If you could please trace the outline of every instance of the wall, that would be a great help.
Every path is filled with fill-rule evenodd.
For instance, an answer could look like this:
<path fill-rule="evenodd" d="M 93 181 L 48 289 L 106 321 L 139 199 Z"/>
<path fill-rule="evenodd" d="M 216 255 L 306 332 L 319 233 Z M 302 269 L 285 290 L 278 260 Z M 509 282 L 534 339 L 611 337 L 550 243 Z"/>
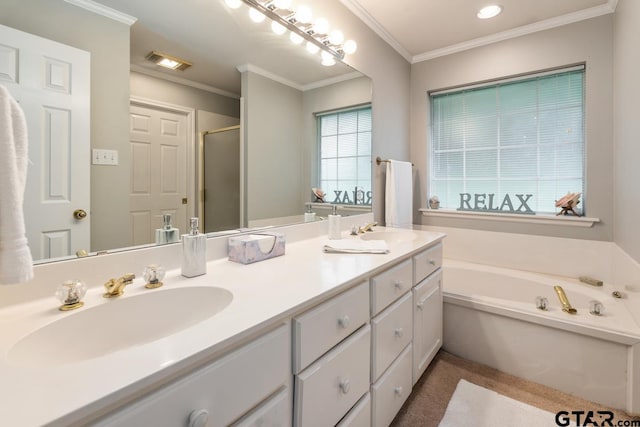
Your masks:
<path fill-rule="evenodd" d="M 129 188 L 129 178 L 128 147 L 122 145 L 128 142 L 129 70 L 129 27 L 125 25 L 61 1 L 39 0 L 1 0 L 0 5 L 0 23 L 30 33 L 81 49 L 91 53 L 91 148 L 117 149 L 120 153 L 119 166 L 91 166 L 91 189 L 92 199 L 90 212 L 91 226 L 91 250 L 129 246 L 130 228 L 125 226 L 113 227 L 113 224 L 128 224 L 128 192 L 112 195 L 110 188 Z M 94 197 L 107 193 L 110 197 Z"/>
<path fill-rule="evenodd" d="M 418 175 L 414 189 L 414 207 L 427 207 L 428 148 L 429 110 L 427 91 L 582 62 L 586 62 L 586 133 L 587 161 L 586 166 L 587 216 L 600 218 L 601 222 L 589 228 L 511 223 L 423 217 L 418 211 L 414 212 L 414 222 L 419 224 L 480 229 L 484 230 L 610 241 L 613 237 L 613 149 L 612 136 L 613 128 L 612 101 L 613 57 L 612 53 L 613 15 L 608 15 L 516 38 L 412 65 L 411 74 L 411 158 L 416 167 Z"/>
<path fill-rule="evenodd" d="M 640 2 L 633 0 L 619 0 L 614 19 L 614 38 L 613 42 L 614 62 L 613 110 L 614 114 L 614 203 L 614 241 L 637 262 L 640 262 L 640 227 L 638 227 L 637 219 L 640 212 L 640 188 L 638 184 L 638 162 L 640 158 L 640 145 L 637 140 L 640 133 L 640 117 L 638 103 L 640 96 L 640 81 L 637 76 L 640 65 L 640 51 L 637 44 L 640 39 Z"/>
<path fill-rule="evenodd" d="M 319 176 L 319 160 L 317 120 L 314 114 L 316 113 L 370 103 L 372 96 L 371 78 L 361 77 L 303 92 L 302 118 L 304 150 L 303 154 L 304 180 L 301 197 L 305 201 L 313 201 L 310 188 L 318 186 Z M 327 201 L 333 200 L 333 194 L 327 196 Z"/>
<path fill-rule="evenodd" d="M 249 71 L 244 71 L 242 75 L 242 96 L 244 100 L 244 113 L 243 117 L 245 169 L 244 173 L 246 193 L 245 205 L 247 218 L 253 220 L 288 216 L 301 213 L 303 176 L 302 119 L 302 92 Z M 281 128 L 286 128 L 288 132 L 282 133 Z"/>

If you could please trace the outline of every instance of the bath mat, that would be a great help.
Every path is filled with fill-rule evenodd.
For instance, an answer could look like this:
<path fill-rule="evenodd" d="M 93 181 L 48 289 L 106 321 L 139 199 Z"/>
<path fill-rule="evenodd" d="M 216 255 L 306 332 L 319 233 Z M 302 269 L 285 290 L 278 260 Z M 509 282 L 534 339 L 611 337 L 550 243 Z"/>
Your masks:
<path fill-rule="evenodd" d="M 460 380 L 450 401 L 439 427 L 504 427 L 508 426 L 529 427 L 556 426 L 555 414 L 548 412 L 481 387 L 464 380 Z M 575 427 L 575 422 L 570 425 Z"/>

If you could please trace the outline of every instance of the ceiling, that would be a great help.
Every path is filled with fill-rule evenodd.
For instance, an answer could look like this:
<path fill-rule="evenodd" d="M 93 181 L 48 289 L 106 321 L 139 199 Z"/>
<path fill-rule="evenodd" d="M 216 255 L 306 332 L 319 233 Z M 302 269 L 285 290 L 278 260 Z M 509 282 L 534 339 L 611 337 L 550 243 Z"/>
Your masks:
<path fill-rule="evenodd" d="M 614 12 L 618 0 L 496 0 L 426 0 L 339 0 L 410 62 L 414 63 L 501 40 Z M 500 4 L 503 8 L 502 13 L 495 18 L 484 20 L 477 19 L 476 14 L 479 9 L 490 4 Z"/>

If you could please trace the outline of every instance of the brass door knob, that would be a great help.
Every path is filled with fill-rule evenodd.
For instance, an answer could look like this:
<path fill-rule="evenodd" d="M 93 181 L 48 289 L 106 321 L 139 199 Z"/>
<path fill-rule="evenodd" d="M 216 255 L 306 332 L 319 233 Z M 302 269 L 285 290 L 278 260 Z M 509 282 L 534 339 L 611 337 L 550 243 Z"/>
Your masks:
<path fill-rule="evenodd" d="M 78 220 L 80 220 L 84 219 L 87 215 L 86 211 L 85 211 L 81 209 L 76 209 L 73 213 L 73 217 Z"/>

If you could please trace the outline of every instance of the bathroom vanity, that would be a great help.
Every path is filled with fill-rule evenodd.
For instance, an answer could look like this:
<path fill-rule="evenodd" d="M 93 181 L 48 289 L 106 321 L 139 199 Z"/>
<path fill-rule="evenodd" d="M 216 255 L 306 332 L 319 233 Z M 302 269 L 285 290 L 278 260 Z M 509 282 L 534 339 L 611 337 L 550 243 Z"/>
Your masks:
<path fill-rule="evenodd" d="M 59 312 L 52 297 L 6 306 L 0 310 L 1 349 L 0 424 L 28 426 L 34 425 L 163 426 L 285 425 L 308 426 L 388 426 L 442 343 L 442 234 L 417 230 L 379 229 L 365 237 L 387 240 L 390 254 L 326 254 L 321 251 L 327 235 L 287 243 L 285 256 L 245 266 L 220 257 L 209 261 L 206 275 L 191 279 L 181 278 L 178 269 L 168 271 L 163 288 L 148 290 L 139 278 L 126 288 L 124 295 L 110 302 L 101 297 L 101 290 L 95 286 L 88 290 L 85 306 L 74 313 Z M 83 357 L 72 350 L 93 344 L 82 334 L 99 333 L 110 325 L 107 321 L 77 328 L 77 343 L 59 342 L 72 348 L 57 358 L 19 358 L 14 350 L 31 335 L 66 316 L 73 316 L 106 304 L 120 304 L 128 299 L 140 302 L 139 318 L 128 318 L 118 334 L 104 338 L 122 347 Z M 126 340 L 128 327 L 135 331 L 139 324 L 171 314 L 171 303 L 190 304 L 188 293 L 205 302 L 193 303 L 193 322 L 150 341 L 132 342 L 123 347 L 119 340 Z M 185 289 L 220 288 L 232 293 L 232 299 L 213 316 L 200 318 L 198 312 L 207 309 L 206 297 Z M 152 292 L 173 292 L 177 297 L 155 307 L 145 302 Z M 42 343 L 44 352 L 56 348 L 55 343 Z"/>

